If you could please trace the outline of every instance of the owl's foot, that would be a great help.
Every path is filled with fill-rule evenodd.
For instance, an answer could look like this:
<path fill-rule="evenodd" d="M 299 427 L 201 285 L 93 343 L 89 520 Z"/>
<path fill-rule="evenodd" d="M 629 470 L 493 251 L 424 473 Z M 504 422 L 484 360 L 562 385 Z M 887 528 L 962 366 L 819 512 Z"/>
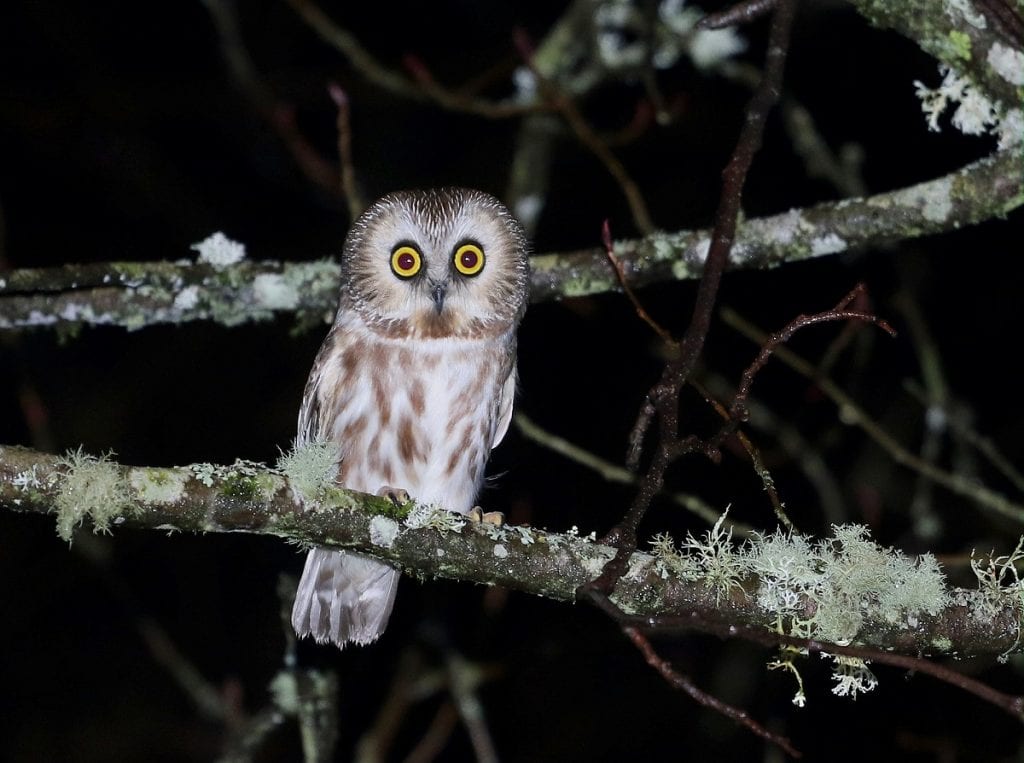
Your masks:
<path fill-rule="evenodd" d="M 471 523 L 487 524 L 499 527 L 505 525 L 505 518 L 503 513 L 499 511 L 488 512 L 484 512 L 480 506 L 475 506 L 467 513 L 467 518 Z"/>
<path fill-rule="evenodd" d="M 412 500 L 410 496 L 406 490 L 400 488 L 396 488 L 388 486 L 383 486 L 377 491 L 376 496 L 386 498 L 396 505 L 397 507 L 401 507 L 408 503 Z"/>

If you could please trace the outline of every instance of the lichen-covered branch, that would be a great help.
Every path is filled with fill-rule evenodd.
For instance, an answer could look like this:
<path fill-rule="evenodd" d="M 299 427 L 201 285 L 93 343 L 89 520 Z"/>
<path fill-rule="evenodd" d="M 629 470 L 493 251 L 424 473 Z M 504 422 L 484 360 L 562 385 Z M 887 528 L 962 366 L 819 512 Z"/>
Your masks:
<path fill-rule="evenodd" d="M 70 330 L 87 325 L 108 325 L 134 330 L 157 324 L 210 320 L 228 327 L 248 322 L 269 320 L 279 313 L 294 313 L 301 324 L 318 323 L 334 314 L 340 271 L 338 263 L 328 259 L 299 263 L 283 263 L 275 261 L 244 261 L 222 267 L 185 261 L 171 262 L 116 262 L 14 270 L 0 275 L 0 329 L 48 327 Z"/>
<path fill-rule="evenodd" d="M 16 270 L 0 275 L 0 330 L 43 326 L 71 329 L 84 325 L 112 325 L 134 330 L 155 324 L 210 320 L 229 326 L 295 313 L 303 325 L 328 317 L 335 308 L 339 271 L 336 262 L 322 260 L 300 263 L 246 261 L 218 268 L 199 262 L 108 263 Z M 738 227 L 729 266 L 740 269 L 765 269 L 858 247 L 948 231 L 1007 214 L 1024 203 L 1024 169 L 1016 149 L 997 153 L 938 179 L 862 199 L 848 199 L 747 221 Z M 709 230 L 667 232 L 615 243 L 614 252 L 630 285 L 637 287 L 661 281 L 699 278 L 709 243 Z M 533 256 L 532 298 L 534 303 L 620 290 L 620 283 L 602 247 Z"/>
<path fill-rule="evenodd" d="M 965 72 L 991 97 L 1009 105 L 1020 104 L 1019 82 L 1013 84 L 1012 61 L 1005 58 L 1024 45 L 1022 23 L 1019 9 L 1016 16 L 1008 6 L 1001 8 L 998 0 L 881 0 L 848 0 L 873 26 L 893 30 L 917 43 L 921 48 L 946 66 Z"/>
<path fill-rule="evenodd" d="M 309 485 L 285 476 L 284 471 L 242 461 L 230 466 L 131 467 L 77 453 L 59 457 L 19 447 L 0 446 L 0 509 L 56 515 L 59 534 L 68 539 L 74 527 L 86 521 L 104 532 L 116 527 L 198 532 L 245 532 L 277 536 L 293 543 L 327 545 L 371 554 L 421 578 L 434 576 L 494 585 L 562 601 L 572 601 L 579 586 L 598 577 L 616 550 L 571 533 L 559 534 L 522 526 L 475 525 L 450 512 L 411 505 L 397 507 L 388 500 L 328 485 L 303 503 L 298 486 L 309 496 Z M 908 654 L 997 654 L 1020 649 L 1021 592 L 1009 566 L 991 562 L 978 590 L 947 589 L 931 557 L 914 560 L 873 544 L 859 528 L 838 528 L 836 539 L 816 542 L 774 534 L 733 547 L 719 524 L 701 541 L 689 537 L 680 547 L 660 536 L 652 554 L 635 552 L 610 598 L 623 612 L 645 616 L 695 614 L 694 622 L 763 626 L 774 630 L 787 625 L 786 635 L 848 636 L 851 643 Z"/>

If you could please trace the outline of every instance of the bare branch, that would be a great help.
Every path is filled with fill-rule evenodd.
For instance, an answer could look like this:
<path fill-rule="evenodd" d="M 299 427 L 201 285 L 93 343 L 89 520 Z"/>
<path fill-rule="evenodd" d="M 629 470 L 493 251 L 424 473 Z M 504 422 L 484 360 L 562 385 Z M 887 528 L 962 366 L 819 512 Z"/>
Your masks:
<path fill-rule="evenodd" d="M 515 99 L 492 101 L 465 96 L 460 93 L 441 86 L 429 76 L 429 72 L 414 59 L 407 59 L 407 63 L 413 64 L 415 81 L 386 67 L 368 52 L 353 34 L 336 23 L 321 9 L 308 0 L 289 0 L 290 4 L 303 19 L 322 39 L 340 52 L 372 83 L 393 94 L 416 100 L 430 100 L 445 108 L 488 118 L 501 119 L 536 111 L 537 107 L 531 103 L 523 103 Z"/>
<path fill-rule="evenodd" d="M 791 756 L 797 758 L 801 757 L 800 753 L 793 747 L 787 738 L 770 732 L 763 726 L 755 721 L 745 712 L 722 701 L 702 690 L 689 677 L 678 672 L 664 659 L 658 655 L 649 641 L 635 626 L 624 626 L 623 631 L 640 651 L 648 664 L 653 668 L 672 686 L 683 691 L 700 704 L 716 711 L 748 729 L 753 733 L 779 746 Z"/>
<path fill-rule="evenodd" d="M 1024 505 L 1012 501 L 1002 494 L 962 475 L 949 472 L 928 461 L 921 459 L 880 426 L 874 419 L 831 379 L 821 376 L 813 365 L 787 348 L 779 346 L 775 349 L 774 356 L 797 372 L 814 382 L 843 412 L 843 418 L 846 423 L 860 427 L 865 433 L 890 455 L 895 462 L 911 469 L 951 491 L 976 502 L 979 506 L 1024 524 Z M 751 325 L 731 309 L 723 309 L 722 316 L 724 322 L 757 343 L 765 341 L 766 335 Z"/>

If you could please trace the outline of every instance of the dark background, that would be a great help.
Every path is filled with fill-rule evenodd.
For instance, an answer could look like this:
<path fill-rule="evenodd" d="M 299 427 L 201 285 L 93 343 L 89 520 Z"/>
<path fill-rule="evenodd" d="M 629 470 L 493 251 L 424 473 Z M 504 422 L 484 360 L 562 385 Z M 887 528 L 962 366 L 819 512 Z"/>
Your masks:
<path fill-rule="evenodd" d="M 247 245 L 249 257 L 300 261 L 338 253 L 349 222 L 344 203 L 306 179 L 271 126 L 232 83 L 221 59 L 218 37 L 201 2 L 66 4 L 46 1 L 5 5 L 0 14 L 0 208 L 3 267 L 188 258 L 190 245 L 219 230 Z M 223 748 L 224 726 L 203 717 L 138 636 L 139 621 L 155 620 L 208 680 L 250 713 L 264 706 L 285 645 L 274 588 L 281 573 L 299 574 L 301 556 L 274 539 L 242 535 L 198 537 L 122 531 L 112 538 L 81 536 L 69 551 L 46 516 L 0 515 L 0 760 L 207 760 Z M 468 585 L 404 579 L 391 625 L 377 646 L 343 652 L 303 647 L 301 659 L 337 670 L 341 684 L 339 760 L 347 760 L 386 694 L 402 651 L 414 646 L 429 664 L 450 648 L 495 670 L 480 696 L 502 760 L 775 759 L 760 740 L 670 689 L 608 621 L 591 610 Z M 132 464 L 231 463 L 236 457 L 272 462 L 291 441 L 305 377 L 325 329 L 294 334 L 289 320 L 232 329 L 198 324 L 140 330 L 86 329 L 70 339 L 48 330 L 0 338 L 0 440 L 58 452 L 78 446 Z M 923 410 L 907 393 L 905 381 L 920 378 L 919 343 L 898 308 L 900 298 L 917 305 L 942 359 L 946 384 L 974 422 L 1013 462 L 1020 462 L 1019 299 L 1021 214 L 968 230 L 725 279 L 721 299 L 767 330 L 833 304 L 858 281 L 866 282 L 877 310 L 901 331 L 894 341 L 872 331 L 857 332 L 833 373 L 863 406 L 913 451 L 921 446 Z M 238 3 L 243 38 L 267 89 L 294 110 L 300 131 L 330 161 L 335 156 L 335 115 L 325 83 L 338 81 L 350 95 L 356 169 L 368 199 L 398 188 L 462 183 L 502 195 L 519 123 L 479 119 L 380 92 L 316 37 L 284 3 Z M 696 637 L 662 643 L 663 652 L 702 686 L 790 738 L 812 760 L 852 760 L 891 751 L 906 760 L 1009 760 L 1020 747 L 1020 727 L 996 710 L 931 679 L 879 667 L 880 688 L 855 702 L 831 696 L 828 668 L 816 659 L 801 666 L 810 704 L 794 708 L 792 678 L 763 668 L 772 655 L 758 648 Z M 866 189 L 877 192 L 940 176 L 993 149 L 991 139 L 927 130 L 911 82 L 938 83 L 936 64 L 907 40 L 872 28 L 842 3 L 823 3 L 800 13 L 788 65 L 786 91 L 809 108 L 833 150 L 851 141 L 863 148 Z M 834 406 L 799 376 L 774 365 L 759 378 L 755 395 L 827 462 L 844 500 L 842 517 L 824 517 L 812 488 L 769 431 L 753 431 L 794 521 L 805 531 L 823 535 L 836 519 L 869 524 L 880 543 L 945 555 L 952 581 L 970 585 L 963 558 L 973 549 L 1010 551 L 1020 529 L 938 489 L 928 505 L 944 529 L 936 539 L 920 538 L 906 510 L 922 486 L 862 435 L 840 423 Z M 520 333 L 521 410 L 549 429 L 619 464 L 639 403 L 660 370 L 657 341 L 621 295 L 532 306 Z M 709 226 L 747 91 L 683 62 L 658 77 L 678 116 L 616 151 L 644 191 L 657 224 L 667 230 Z M 328 11 L 390 67 L 414 52 L 441 82 L 456 85 L 493 66 L 514 67 L 513 27 L 539 39 L 565 5 L 461 2 L 348 4 Z M 604 532 L 621 515 L 632 493 L 525 440 L 513 430 L 494 455 L 483 505 L 539 527 Z M 549 195 L 533 244 L 537 252 L 596 246 L 606 217 L 618 238 L 635 235 L 621 192 L 600 164 L 568 134 L 557 143 Z M 776 116 L 749 180 L 744 211 L 754 217 L 840 196 L 829 184 L 808 178 Z M 730 450 L 719 467 L 692 456 L 672 470 L 670 483 L 766 531 L 775 527 L 770 506 L 745 456 Z M 603 88 L 580 105 L 596 127 L 609 132 L 628 124 L 643 90 L 627 83 Z M 725 326 L 714 325 L 705 357 L 706 372 L 734 381 L 757 350 Z M 685 328 L 695 286 L 669 283 L 639 295 L 654 315 L 678 335 Z M 417 703 L 404 722 L 391 756 L 400 761 L 429 725 L 440 699 Z M 703 532 L 700 521 L 663 502 L 644 524 L 645 531 Z M 1009 691 L 1022 691 L 1017 668 L 979 659 L 956 664 Z M 299 734 L 290 723 L 269 738 L 257 759 L 300 759 Z M 820 359 L 841 327 L 807 331 L 793 346 L 807 358 Z M 685 427 L 707 434 L 715 422 L 698 395 L 685 397 Z M 457 727 L 441 759 L 472 759 L 466 734 Z M 762 60 L 764 22 L 746 30 L 749 62 Z M 987 467 L 969 473 L 999 490 L 1009 490 Z"/>

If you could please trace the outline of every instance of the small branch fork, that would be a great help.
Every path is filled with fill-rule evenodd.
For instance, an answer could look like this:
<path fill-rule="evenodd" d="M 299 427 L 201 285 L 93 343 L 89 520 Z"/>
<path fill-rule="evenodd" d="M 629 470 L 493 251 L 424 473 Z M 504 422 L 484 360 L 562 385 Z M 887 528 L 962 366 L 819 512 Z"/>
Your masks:
<path fill-rule="evenodd" d="M 607 257 L 615 271 L 619 283 L 623 291 L 634 307 L 639 317 L 653 329 L 665 343 L 674 347 L 678 344 L 668 331 L 653 319 L 636 296 L 630 284 L 622 264 L 614 252 L 614 245 L 611 234 L 609 222 L 606 218 L 602 225 L 602 241 Z"/>
<path fill-rule="evenodd" d="M 688 382 L 700 356 L 709 329 L 722 274 L 726 268 L 736 232 L 744 182 L 753 159 L 761 144 L 766 117 L 779 96 L 787 48 L 797 0 L 754 0 L 725 13 L 745 21 L 774 8 L 764 75 L 746 110 L 746 119 L 733 154 L 723 173 L 723 186 L 711 240 L 690 323 L 683 337 L 678 343 L 648 315 L 626 284 L 625 272 L 614 254 L 608 223 L 603 226 L 602 237 L 606 253 L 624 290 L 640 316 L 669 346 L 674 354 L 656 385 L 649 392 L 631 434 L 627 462 L 631 470 L 637 470 L 645 436 L 656 416 L 660 440 L 630 508 L 621 522 L 605 538 L 617 548 L 616 557 L 605 566 L 601 576 L 577 589 L 577 598 L 595 604 L 619 623 L 625 634 L 669 684 L 684 691 L 703 706 L 711 707 L 797 758 L 799 754 L 786 738 L 773 733 L 741 711 L 709 695 L 661 658 L 635 624 L 625 622 L 623 612 L 607 597 L 620 580 L 637 545 L 637 529 L 656 495 L 662 490 L 666 469 L 679 457 L 697 449 L 716 462 L 720 457 L 720 445 L 748 415 L 746 403 L 753 380 L 775 349 L 803 327 L 825 321 L 853 319 L 872 322 L 891 332 L 887 325 L 871 315 L 847 309 L 864 290 L 859 285 L 830 311 L 799 317 L 769 339 L 745 373 L 720 431 L 706 442 L 694 435 L 679 437 L 679 392 Z"/>
<path fill-rule="evenodd" d="M 829 311 L 799 316 L 764 341 L 757 357 L 746 369 L 728 410 L 721 410 L 725 422 L 711 439 L 679 435 L 679 400 L 682 387 L 688 383 L 705 342 L 721 278 L 735 235 L 743 185 L 753 157 L 761 145 L 764 124 L 769 110 L 778 99 L 787 47 L 796 4 L 795 0 L 747 0 L 704 22 L 707 28 L 750 20 L 773 10 L 765 73 L 747 109 L 746 119 L 737 146 L 723 174 L 723 188 L 712 237 L 692 317 L 682 340 L 678 343 L 648 315 L 627 286 L 623 266 L 615 256 L 607 223 L 602 230 L 606 253 L 625 292 L 641 318 L 665 340 L 674 353 L 657 384 L 649 392 L 631 433 L 627 465 L 636 472 L 647 432 L 657 418 L 659 440 L 633 502 L 622 521 L 605 537 L 618 551 L 598 578 L 577 588 L 577 599 L 587 600 L 613 619 L 656 671 L 673 687 L 683 690 L 702 705 L 713 708 L 795 757 L 801 756 L 785 737 L 772 733 L 743 712 L 707 694 L 658 654 L 644 633 L 701 632 L 725 637 L 737 637 L 767 646 L 788 646 L 816 653 L 839 654 L 926 673 L 979 697 L 1024 721 L 1024 697 L 1008 695 L 950 669 L 918 657 L 896 655 L 874 649 L 798 639 L 761 628 L 707 621 L 699 615 L 643 618 L 627 615 L 609 597 L 624 573 L 637 542 L 637 528 L 662 486 L 667 467 L 682 455 L 698 450 L 717 462 L 721 445 L 748 416 L 747 402 L 754 379 L 772 355 L 800 329 L 827 321 L 852 320 L 872 323 L 894 336 L 891 326 L 872 314 L 851 308 L 864 298 L 864 285 L 858 285 Z"/>
<path fill-rule="evenodd" d="M 655 496 L 660 492 L 668 466 L 682 454 L 699 448 L 712 458 L 717 460 L 717 448 L 690 437 L 680 439 L 678 432 L 680 391 L 689 379 L 701 353 L 710 324 L 718 289 L 735 235 L 744 181 L 755 154 L 760 147 L 765 122 L 770 109 L 778 99 L 791 26 L 795 11 L 795 0 L 782 0 L 774 11 L 764 75 L 747 108 L 746 119 L 732 157 L 723 172 L 723 186 L 711 242 L 690 323 L 657 384 L 648 393 L 630 437 L 630 450 L 627 463 L 633 471 L 637 468 L 645 435 L 655 417 L 658 421 L 659 443 L 630 508 L 623 520 L 608 535 L 618 550 L 616 556 L 605 568 L 601 576 L 585 587 L 607 593 L 624 573 L 627 560 L 636 547 L 636 530 Z"/>
<path fill-rule="evenodd" d="M 701 705 L 715 710 L 739 724 L 744 726 L 753 733 L 777 745 L 794 758 L 802 757 L 800 752 L 793 747 L 787 738 L 769 731 L 755 721 L 745 712 L 703 691 L 687 676 L 676 671 L 669 662 L 659 656 L 651 643 L 638 628 L 631 626 L 623 626 L 623 631 L 640 651 L 648 664 L 653 668 L 673 687 L 683 691 Z"/>

